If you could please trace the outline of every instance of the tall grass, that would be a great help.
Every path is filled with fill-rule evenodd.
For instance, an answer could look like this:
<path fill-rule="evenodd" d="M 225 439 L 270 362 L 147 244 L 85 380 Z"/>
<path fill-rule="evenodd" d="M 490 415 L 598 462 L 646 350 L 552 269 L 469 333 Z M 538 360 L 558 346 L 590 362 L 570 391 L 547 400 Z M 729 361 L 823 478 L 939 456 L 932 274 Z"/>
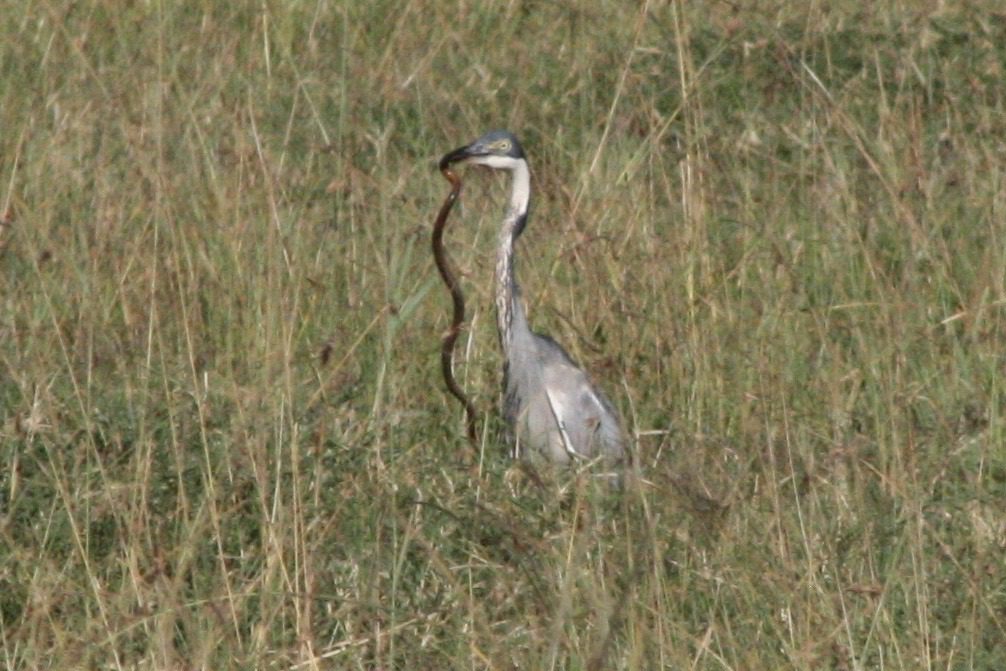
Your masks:
<path fill-rule="evenodd" d="M 1006 288 L 1005 15 L 995 2 L 860 9 L 857 4 L 542 3 L 316 2 L 61 3 L 44 0 L 0 8 L 0 662 L 4 668 L 989 669 L 1006 668 L 1006 424 L 1003 417 Z M 450 232 L 450 251 L 463 271 L 473 313 L 457 370 L 489 418 L 477 455 L 464 445 L 462 416 L 438 379 L 437 338 L 447 324 L 447 303 L 428 254 L 429 223 L 448 187 L 433 169 L 436 157 L 491 127 L 517 131 L 530 154 L 537 198 L 518 264 L 533 324 L 560 339 L 612 395 L 631 431 L 640 479 L 615 495 L 578 473 L 557 473 L 540 489 L 506 458 L 496 407 L 500 367 L 490 306 L 493 245 L 505 187 L 486 173 L 471 171 Z"/>

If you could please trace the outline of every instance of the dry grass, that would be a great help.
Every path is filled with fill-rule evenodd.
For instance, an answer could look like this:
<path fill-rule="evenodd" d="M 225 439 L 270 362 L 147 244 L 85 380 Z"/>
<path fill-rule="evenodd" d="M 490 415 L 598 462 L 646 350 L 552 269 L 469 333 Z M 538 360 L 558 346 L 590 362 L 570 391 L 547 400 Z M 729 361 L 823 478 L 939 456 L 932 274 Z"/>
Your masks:
<path fill-rule="evenodd" d="M 1003 91 L 1006 15 L 996 7 L 825 9 L 793 2 L 703 6 L 686 3 L 405 3 L 60 3 L 43 0 L 0 9 L 0 603 L 2 668 L 537 669 L 993 669 L 1006 667 L 1006 424 L 1003 417 L 1006 286 L 1006 126 Z M 616 496 L 573 474 L 557 474 L 542 492 L 511 466 L 492 419 L 477 460 L 465 452 L 461 415 L 438 379 L 437 338 L 447 322 L 447 301 L 430 263 L 428 226 L 447 187 L 432 168 L 441 153 L 497 125 L 516 130 L 531 155 L 537 199 L 518 262 L 533 320 L 597 374 L 633 430 L 641 480 Z M 460 373 L 483 409 L 497 403 L 499 365 L 489 299 L 492 247 L 504 187 L 473 171 L 449 236 L 475 311 Z"/>

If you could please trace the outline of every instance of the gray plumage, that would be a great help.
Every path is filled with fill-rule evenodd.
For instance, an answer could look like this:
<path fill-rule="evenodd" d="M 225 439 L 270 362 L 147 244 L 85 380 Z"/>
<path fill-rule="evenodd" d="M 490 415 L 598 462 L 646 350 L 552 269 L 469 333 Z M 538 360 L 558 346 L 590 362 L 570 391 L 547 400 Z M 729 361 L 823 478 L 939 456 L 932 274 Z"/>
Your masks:
<path fill-rule="evenodd" d="M 608 462 L 618 462 L 624 458 L 624 437 L 616 411 L 603 392 L 592 383 L 587 375 L 555 340 L 530 330 L 514 271 L 514 244 L 526 225 L 530 200 L 530 175 L 525 155 L 517 139 L 507 131 L 490 131 L 474 142 L 446 155 L 441 163 L 471 163 L 511 173 L 511 195 L 500 230 L 495 272 L 495 298 L 498 333 L 505 362 L 503 415 L 513 434 L 515 457 L 531 460 L 542 458 L 559 464 L 601 457 Z"/>

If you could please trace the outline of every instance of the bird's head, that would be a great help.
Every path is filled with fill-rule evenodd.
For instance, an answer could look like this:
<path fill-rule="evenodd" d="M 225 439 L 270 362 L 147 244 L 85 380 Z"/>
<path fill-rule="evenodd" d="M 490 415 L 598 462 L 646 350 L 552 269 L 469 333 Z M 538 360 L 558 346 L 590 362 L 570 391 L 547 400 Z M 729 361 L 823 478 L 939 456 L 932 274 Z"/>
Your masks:
<path fill-rule="evenodd" d="M 516 137 L 508 131 L 502 130 L 494 130 L 485 134 L 473 142 L 450 152 L 441 159 L 439 165 L 442 170 L 456 163 L 465 163 L 485 166 L 496 169 L 513 170 L 518 166 L 525 163 L 525 155 Z"/>

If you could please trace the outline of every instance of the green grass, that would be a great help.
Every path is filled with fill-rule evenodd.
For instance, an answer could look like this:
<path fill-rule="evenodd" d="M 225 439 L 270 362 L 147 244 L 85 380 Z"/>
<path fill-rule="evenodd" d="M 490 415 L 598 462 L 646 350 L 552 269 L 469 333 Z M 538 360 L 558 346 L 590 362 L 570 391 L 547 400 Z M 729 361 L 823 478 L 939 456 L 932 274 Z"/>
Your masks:
<path fill-rule="evenodd" d="M 43 0 L 0 8 L 0 669 L 1006 669 L 1006 153 L 1006 14 L 993 2 L 860 10 L 857 3 L 556 3 L 312 2 L 62 3 Z M 448 322 L 448 302 L 428 252 L 431 221 L 447 189 L 433 162 L 446 151 L 500 125 L 519 133 L 531 158 L 537 200 L 518 263 L 534 326 L 557 337 L 607 388 L 632 431 L 641 480 L 617 496 L 574 474 L 559 473 L 539 490 L 506 458 L 497 415 L 500 364 L 490 307 L 493 243 L 506 187 L 483 171 L 470 171 L 449 233 L 451 254 L 464 272 L 473 324 L 459 347 L 459 376 L 489 419 L 478 456 L 465 446 L 462 415 L 439 379 L 438 341 Z"/>

